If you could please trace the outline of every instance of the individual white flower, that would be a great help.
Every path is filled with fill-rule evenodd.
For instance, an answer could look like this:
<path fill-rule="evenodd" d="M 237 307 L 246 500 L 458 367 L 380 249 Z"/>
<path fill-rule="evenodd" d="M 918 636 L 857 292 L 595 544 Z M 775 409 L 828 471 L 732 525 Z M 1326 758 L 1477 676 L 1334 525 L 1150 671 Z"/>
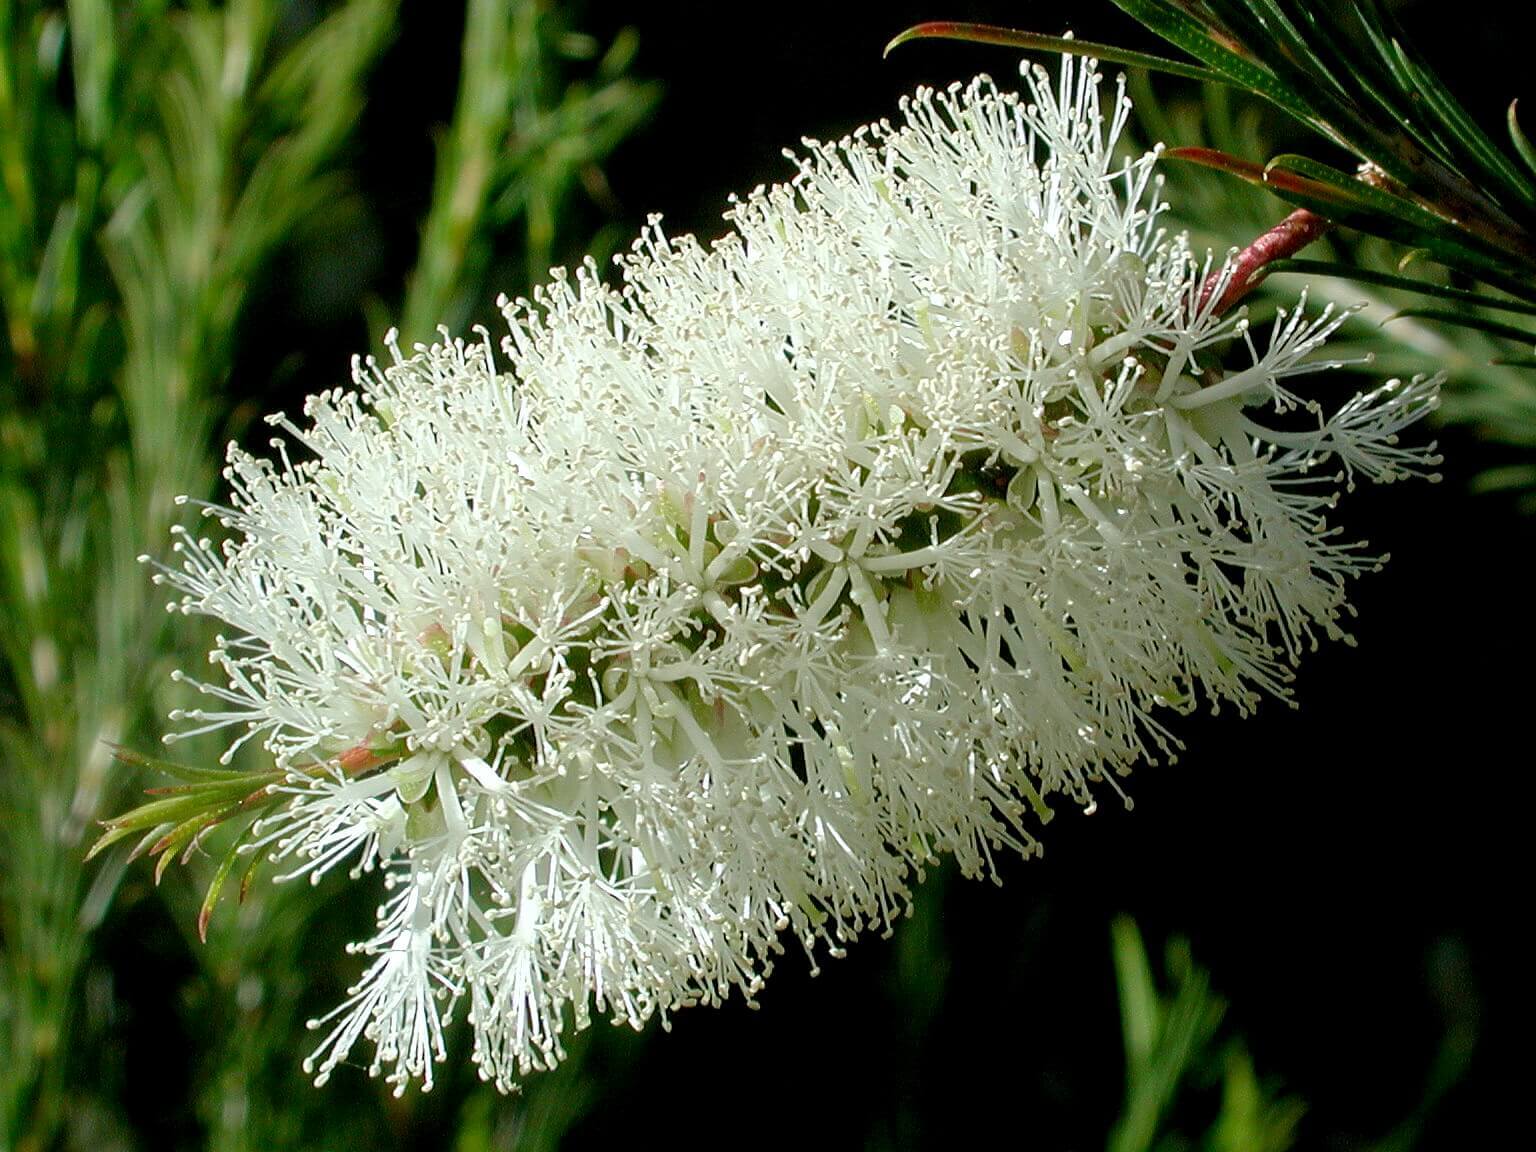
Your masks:
<path fill-rule="evenodd" d="M 357 369 L 358 390 L 313 397 L 304 425 L 273 417 L 304 455 L 274 464 L 231 448 L 225 546 L 180 540 L 180 609 L 223 619 L 236 631 L 213 651 L 215 708 L 184 714 L 192 732 L 227 726 L 260 740 L 287 772 L 284 804 L 258 827 L 259 844 L 298 874 L 381 869 L 388 891 L 357 987 L 326 1021 L 313 1065 L 321 1082 L 363 1037 L 396 1087 L 431 1079 L 450 1017 L 465 1009 L 481 1074 L 502 1086 L 561 1059 L 561 1035 L 598 1012 L 635 1026 L 685 1005 L 756 993 L 787 936 L 812 953 L 893 924 L 925 866 L 949 854 L 969 876 L 990 873 L 997 851 L 1029 853 L 1053 795 L 1090 806 L 1095 786 L 1174 749 L 1166 714 L 1286 694 L 1294 661 L 1319 636 L 1339 637 L 1346 579 L 1376 562 L 1324 524 L 1340 479 L 1320 467 L 1386 481 L 1432 463 L 1395 436 L 1436 402 L 1434 381 L 1394 382 L 1325 411 L 1302 385 L 1339 362 L 1317 356 L 1342 315 L 1285 311 L 1266 335 L 1201 303 L 1210 265 L 1159 229 L 1153 154 L 1124 164 L 1112 152 L 1130 105 L 1117 88 L 1106 124 L 1094 68 L 1067 62 L 1057 88 L 1030 70 L 1023 99 L 984 80 L 905 101 L 901 125 L 869 125 L 836 144 L 808 144 L 794 179 L 734 204 L 731 233 L 710 248 L 649 226 L 609 287 L 589 265 L 506 307 L 505 361 L 481 343 L 448 342 Z"/>

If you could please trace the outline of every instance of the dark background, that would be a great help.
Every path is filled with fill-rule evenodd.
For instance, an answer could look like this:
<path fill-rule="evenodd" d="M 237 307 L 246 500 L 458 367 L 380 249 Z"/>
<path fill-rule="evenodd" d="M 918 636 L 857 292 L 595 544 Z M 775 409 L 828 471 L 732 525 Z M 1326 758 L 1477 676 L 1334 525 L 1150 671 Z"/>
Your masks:
<path fill-rule="evenodd" d="M 1487 461 L 1474 437 L 1445 436 L 1445 481 L 1354 493 L 1338 515 L 1346 533 L 1393 555 L 1389 566 L 1357 584 L 1358 646 L 1330 645 L 1303 662 L 1293 708 L 1270 701 L 1255 718 L 1195 716 L 1173 725 L 1188 747 L 1179 762 L 1140 769 L 1126 784 L 1136 810 L 1125 812 L 1107 790 L 1094 817 L 1063 808 L 1044 834 L 1044 859 L 1004 862 L 1000 888 L 943 872 L 930 878 L 918 916 L 890 939 L 866 938 L 812 979 L 803 955 L 787 953 L 753 1013 L 741 1005 L 680 1013 L 669 1035 L 600 1035 L 587 1058 L 601 1091 L 569 1146 L 603 1148 L 622 1140 L 687 1147 L 755 1145 L 961 1147 L 984 1138 L 1040 1149 L 1100 1147 L 1124 1091 L 1108 922 L 1119 911 L 1135 915 L 1156 958 L 1168 936 L 1184 935 L 1231 1005 L 1227 1024 L 1245 1035 L 1260 1070 L 1309 1102 L 1303 1147 L 1367 1147 L 1415 1109 L 1449 1028 L 1477 1036 L 1469 1071 L 1429 1118 L 1423 1149 L 1519 1141 L 1532 1062 L 1529 965 L 1520 927 L 1530 915 L 1526 853 L 1531 806 L 1529 561 L 1536 534 L 1504 499 L 1468 495 L 1468 478 Z M 658 115 L 606 167 L 628 234 L 658 210 L 673 230 L 716 234 L 727 194 L 789 173 L 779 151 L 805 135 L 833 136 L 886 114 L 913 85 L 1013 74 L 1017 53 L 966 45 L 912 44 L 882 61 L 885 40 L 920 18 L 980 19 L 1152 48 L 1149 38 L 1103 0 L 1063 4 L 960 3 L 818 4 L 591 4 L 582 23 L 601 38 L 631 24 L 642 38 L 636 72 L 666 85 Z M 357 302 L 402 280 L 431 188 L 432 131 L 451 117 L 460 29 L 436 4 L 417 3 L 376 80 L 357 159 L 366 206 L 349 231 L 298 251 L 263 298 L 235 379 L 278 383 L 244 398 L 267 409 L 344 380 L 348 356 L 368 343 Z M 1486 5 L 1421 4 L 1401 11 L 1422 47 L 1485 122 L 1530 88 L 1529 39 Z"/>

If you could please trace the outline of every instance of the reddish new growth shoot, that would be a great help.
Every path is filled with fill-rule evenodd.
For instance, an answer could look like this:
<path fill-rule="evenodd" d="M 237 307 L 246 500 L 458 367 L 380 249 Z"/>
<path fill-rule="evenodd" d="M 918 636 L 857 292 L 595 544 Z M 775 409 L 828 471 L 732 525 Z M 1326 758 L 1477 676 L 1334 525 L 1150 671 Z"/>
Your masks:
<path fill-rule="evenodd" d="M 1328 232 L 1333 226 L 1329 221 L 1303 207 L 1292 212 L 1279 223 L 1255 239 L 1234 258 L 1232 269 L 1214 309 L 1216 315 L 1226 312 L 1263 279 L 1267 265 L 1277 260 L 1293 256 L 1305 247 Z M 1215 272 L 1206 281 L 1202 289 L 1199 305 L 1203 311 L 1213 292 L 1222 284 L 1223 276 Z"/>

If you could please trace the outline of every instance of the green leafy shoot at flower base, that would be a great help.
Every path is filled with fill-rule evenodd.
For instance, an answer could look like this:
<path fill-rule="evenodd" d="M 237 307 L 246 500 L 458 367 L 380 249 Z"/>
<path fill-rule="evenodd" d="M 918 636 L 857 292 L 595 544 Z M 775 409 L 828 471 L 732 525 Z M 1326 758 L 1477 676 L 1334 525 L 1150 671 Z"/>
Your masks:
<path fill-rule="evenodd" d="M 160 798 L 103 822 L 106 829 L 86 856 L 90 860 L 111 845 L 137 834 L 140 838 L 129 859 L 147 854 L 159 856 L 154 876 L 157 884 L 173 859 L 187 863 L 213 829 L 239 816 L 260 816 L 280 802 L 271 792 L 288 774 L 280 770 L 217 769 L 184 765 L 143 755 L 116 745 L 112 754 L 127 768 L 169 776 L 179 784 L 145 790 Z M 206 940 L 207 924 L 217 900 L 248 839 L 248 826 L 222 856 L 199 912 L 199 936 Z M 240 886 L 242 894 L 260 857 L 252 854 Z"/>

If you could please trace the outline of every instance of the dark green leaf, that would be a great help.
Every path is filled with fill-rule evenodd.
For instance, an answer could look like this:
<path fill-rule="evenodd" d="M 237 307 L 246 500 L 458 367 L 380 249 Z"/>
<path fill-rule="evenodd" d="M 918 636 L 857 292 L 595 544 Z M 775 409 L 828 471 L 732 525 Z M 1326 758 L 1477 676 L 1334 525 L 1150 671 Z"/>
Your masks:
<path fill-rule="evenodd" d="M 1302 156 L 1284 155 L 1273 158 L 1266 168 L 1266 179 L 1273 186 L 1276 171 L 1289 171 L 1336 190 L 1346 199 L 1333 213 L 1298 199 L 1287 185 L 1274 185 L 1277 195 L 1301 206 L 1312 208 L 1339 223 L 1411 246 L 1423 247 L 1442 263 L 1466 270 L 1517 295 L 1530 294 L 1520 277 L 1536 256 L 1523 252 L 1514 244 L 1517 238 L 1507 233 L 1492 237 L 1430 210 L 1420 202 L 1383 190 L 1345 173 Z M 1295 190 L 1308 197 L 1311 191 Z"/>
<path fill-rule="evenodd" d="M 1199 147 L 1178 147 L 1166 150 L 1163 159 L 1186 161 L 1228 173 L 1255 185 L 1277 192 L 1284 190 L 1307 196 L 1318 203 L 1334 206 L 1342 210 L 1356 205 L 1357 201 L 1335 186 L 1308 179 L 1286 170 L 1274 170 L 1215 149 Z"/>
<path fill-rule="evenodd" d="M 1316 55 L 1313 42 L 1302 36 L 1283 10 L 1269 0 L 1208 0 L 1208 5 L 1246 48 L 1260 58 L 1265 66 L 1278 77 L 1312 84 L 1312 90 L 1305 93 L 1308 99 L 1315 96 L 1317 85 L 1328 85 L 1341 97 L 1344 93 L 1329 63 Z"/>
<path fill-rule="evenodd" d="M 1536 150 L 1519 125 L 1517 112 L 1518 100 L 1512 100 L 1507 115 L 1507 123 L 1512 142 L 1518 154 L 1534 177 L 1536 177 Z"/>
<path fill-rule="evenodd" d="M 1264 167 L 1214 150 L 1202 148 L 1177 148 L 1166 151 L 1165 158 L 1191 162 L 1223 171 L 1267 189 L 1287 202 L 1310 210 L 1332 222 L 1422 250 L 1444 265 L 1456 268 L 1516 296 L 1531 296 L 1531 285 L 1520 275 L 1521 269 L 1507 257 L 1495 259 L 1482 250 L 1461 243 L 1462 235 L 1452 230 L 1446 235 L 1444 222 L 1431 216 L 1438 223 L 1436 235 L 1382 212 L 1347 179 L 1328 184 L 1307 178 L 1284 168 Z"/>
<path fill-rule="evenodd" d="M 1531 348 L 1536 348 L 1536 333 L 1487 319 L 1470 313 L 1446 309 L 1422 308 L 1403 309 L 1389 319 L 1409 317 L 1436 321 L 1473 329 L 1501 338 L 1521 343 Z"/>
<path fill-rule="evenodd" d="M 1290 258 L 1273 261 L 1265 267 L 1266 274 L 1294 273 L 1329 277 L 1372 284 L 1464 303 L 1473 306 L 1536 316 L 1536 304 L 1503 298 L 1433 283 L 1419 279 L 1332 262 L 1302 258 Z"/>
<path fill-rule="evenodd" d="M 1415 201 L 1365 182 L 1355 175 L 1297 154 L 1282 154 L 1271 159 L 1265 169 L 1269 175 L 1278 171 L 1294 172 L 1310 180 L 1339 190 L 1348 202 L 1360 209 L 1392 217 L 1413 228 L 1459 242 L 1471 239 L 1486 249 L 1491 256 L 1514 260 L 1513 254 L 1503 247 L 1476 237 L 1469 237 L 1456 222 L 1434 212 Z"/>
<path fill-rule="evenodd" d="M 1413 76 L 1404 66 L 1402 57 L 1396 49 L 1393 34 L 1386 26 L 1384 14 L 1372 3 L 1355 6 L 1354 13 L 1372 51 L 1362 54 L 1383 67 L 1386 75 L 1399 94 L 1399 100 L 1393 104 L 1398 123 L 1423 145 L 1435 149 L 1443 160 L 1448 160 L 1444 144 L 1420 118 L 1421 102 L 1415 99 L 1416 87 Z"/>
<path fill-rule="evenodd" d="M 269 784 L 281 779 L 281 772 L 272 771 L 261 773 L 236 772 L 231 779 L 217 780 L 147 789 L 145 794 L 159 796 L 197 796 L 210 797 L 227 796 L 233 799 L 240 799 L 253 793 L 262 791 Z"/>
<path fill-rule="evenodd" d="M 1509 160 L 1470 117 L 1461 105 L 1432 72 L 1411 58 L 1395 39 L 1393 45 L 1405 71 L 1413 78 L 1413 91 L 1442 122 L 1445 136 L 1456 145 L 1468 175 L 1480 175 L 1486 182 L 1499 188 L 1505 196 L 1523 202 L 1528 208 L 1536 205 L 1536 193 Z"/>
<path fill-rule="evenodd" d="M 1330 78 L 1348 77 L 1353 87 L 1350 98 L 1357 107 L 1363 98 L 1396 123 L 1406 125 L 1412 118 L 1410 105 L 1380 51 L 1363 51 L 1357 29 L 1335 21 L 1323 10 L 1313 5 L 1303 3 L 1293 6 L 1292 18 L 1305 26 L 1307 39 L 1314 49 L 1326 48 L 1328 55 L 1326 70 Z M 1357 9 L 1350 9 L 1358 22 L 1361 18 Z M 1359 107 L 1362 118 L 1367 114 L 1368 108 Z"/>
<path fill-rule="evenodd" d="M 923 39 L 948 39 L 1095 58 L 1110 63 L 1149 69 L 1203 82 L 1228 83 L 1222 76 L 1212 70 L 1153 55 L 1096 43 L 1046 35 L 982 24 L 940 21 L 923 23 L 904 30 L 887 44 L 884 51 L 887 55 L 895 48 L 907 42 Z"/>
<path fill-rule="evenodd" d="M 1308 104 L 1296 91 L 1284 85 L 1267 70 L 1229 46 L 1230 42 L 1218 38 L 1209 27 L 1164 0 L 1113 0 L 1116 6 L 1166 40 L 1201 60 L 1236 86 L 1261 96 L 1310 124 L 1315 122 Z"/>

